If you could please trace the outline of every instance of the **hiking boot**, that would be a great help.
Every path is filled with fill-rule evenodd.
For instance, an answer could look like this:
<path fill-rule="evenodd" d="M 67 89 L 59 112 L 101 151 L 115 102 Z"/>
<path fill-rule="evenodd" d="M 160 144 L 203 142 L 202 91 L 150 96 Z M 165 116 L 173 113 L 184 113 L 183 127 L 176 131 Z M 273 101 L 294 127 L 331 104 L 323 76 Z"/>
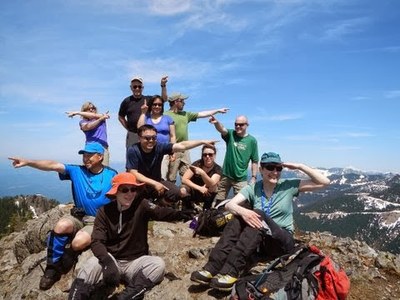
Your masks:
<path fill-rule="evenodd" d="M 218 274 L 211 280 L 210 285 L 213 288 L 224 291 L 230 291 L 237 280 L 238 279 L 229 275 L 224 275 Z"/>
<path fill-rule="evenodd" d="M 60 280 L 61 276 L 61 273 L 54 269 L 46 268 L 46 269 L 43 276 L 42 276 L 39 284 L 39 288 L 42 290 L 47 290 L 51 288 L 56 282 Z"/>
<path fill-rule="evenodd" d="M 205 284 L 209 284 L 213 276 L 211 273 L 205 270 L 199 270 L 201 271 L 196 271 L 191 274 L 190 280 L 198 283 Z"/>

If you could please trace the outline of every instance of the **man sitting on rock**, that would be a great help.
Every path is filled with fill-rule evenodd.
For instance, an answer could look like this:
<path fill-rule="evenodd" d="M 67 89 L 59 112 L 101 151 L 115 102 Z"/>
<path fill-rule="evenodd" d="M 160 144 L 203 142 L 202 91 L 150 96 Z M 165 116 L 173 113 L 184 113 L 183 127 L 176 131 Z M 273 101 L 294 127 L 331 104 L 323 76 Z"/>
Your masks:
<path fill-rule="evenodd" d="M 178 202 L 182 196 L 179 188 L 173 183 L 162 179 L 161 172 L 161 166 L 163 158 L 165 154 L 171 154 L 188 150 L 201 145 L 213 145 L 216 141 L 204 140 L 183 141 L 178 143 L 161 143 L 157 142 L 157 131 L 155 127 L 149 124 L 145 124 L 138 128 L 139 142 L 128 148 L 127 153 L 127 158 L 126 167 L 127 171 L 132 173 L 141 182 L 146 183 L 145 192 L 145 197 L 160 200 L 157 202 L 163 205 Z"/>
<path fill-rule="evenodd" d="M 110 202 L 105 195 L 111 186 L 111 179 L 118 173 L 113 169 L 102 165 L 104 150 L 103 146 L 96 142 L 92 142 L 86 144 L 84 149 L 78 152 L 83 155 L 83 165 L 79 165 L 65 164 L 49 160 L 32 160 L 16 157 L 8 158 L 13 161 L 13 167 L 18 168 L 27 166 L 44 171 L 54 171 L 59 173 L 60 180 L 71 180 L 74 204 L 71 214 L 60 219 L 56 224 L 54 228 L 49 234 L 47 241 L 47 265 L 44 274 L 41 279 L 39 286 L 41 290 L 46 290 L 51 288 L 60 278 L 63 273 L 67 273 L 72 267 L 76 261 L 79 254 L 84 250 L 88 248 L 91 242 L 91 235 L 93 227 L 93 222 L 98 208 Z"/>
<path fill-rule="evenodd" d="M 113 201 L 98 210 L 94 225 L 91 248 L 94 255 L 82 267 L 70 290 L 69 299 L 80 300 L 89 299 L 95 290 L 102 286 L 116 287 L 122 282 L 127 286 L 117 299 L 144 299 L 144 293 L 162 281 L 165 273 L 165 264 L 162 258 L 149 255 L 148 234 L 148 221 L 153 220 L 169 221 L 180 220 L 189 221 L 192 216 L 184 212 L 165 207 L 161 207 L 142 197 L 141 190 L 144 183 L 138 183 L 135 176 L 130 173 L 120 173 L 113 178 L 112 187 L 106 195 Z"/>

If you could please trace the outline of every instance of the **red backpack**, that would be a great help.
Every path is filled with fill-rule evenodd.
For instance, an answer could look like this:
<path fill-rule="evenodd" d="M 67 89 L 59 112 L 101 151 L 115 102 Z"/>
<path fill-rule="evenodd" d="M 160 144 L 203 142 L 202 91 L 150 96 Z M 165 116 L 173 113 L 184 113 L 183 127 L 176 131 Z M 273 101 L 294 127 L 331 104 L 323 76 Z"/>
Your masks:
<path fill-rule="evenodd" d="M 309 249 L 313 252 L 324 257 L 320 263 L 319 271 L 313 272 L 319 283 L 319 289 L 316 300 L 345 300 L 350 290 L 350 281 L 345 271 L 332 261 L 329 256 L 324 256 L 320 250 L 315 246 L 310 246 Z"/>
<path fill-rule="evenodd" d="M 231 296 L 230 300 L 261 300 L 276 299 L 299 300 L 343 300 L 347 297 L 350 287 L 350 281 L 344 270 L 338 267 L 329 257 L 324 255 L 316 246 L 300 246 L 294 253 L 281 256 L 269 264 L 265 270 L 260 274 L 250 275 L 239 279 L 232 290 Z"/>

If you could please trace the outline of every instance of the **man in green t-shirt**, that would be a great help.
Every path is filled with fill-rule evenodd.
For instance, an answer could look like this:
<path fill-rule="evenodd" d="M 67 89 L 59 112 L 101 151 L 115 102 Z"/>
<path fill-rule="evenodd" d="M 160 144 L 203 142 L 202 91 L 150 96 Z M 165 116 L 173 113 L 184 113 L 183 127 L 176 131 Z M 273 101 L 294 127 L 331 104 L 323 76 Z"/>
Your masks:
<path fill-rule="evenodd" d="M 259 159 L 258 156 L 258 148 L 257 141 L 254 137 L 247 133 L 247 129 L 249 125 L 248 118 L 242 115 L 236 117 L 234 125 L 235 125 L 235 129 L 228 129 L 213 116 L 209 120 L 221 134 L 222 139 L 226 142 L 226 152 L 223 165 L 223 175 L 219 184 L 215 200 L 217 204 L 226 199 L 231 188 L 233 188 L 234 196 L 247 185 L 248 173 L 248 165 L 251 160 L 251 176 L 250 183 L 255 183 Z"/>
<path fill-rule="evenodd" d="M 191 112 L 183 111 L 185 100 L 189 97 L 185 95 L 180 93 L 172 93 L 168 100 L 170 104 L 170 110 L 164 113 L 170 116 L 174 121 L 175 125 L 176 137 L 176 142 L 188 141 L 188 126 L 189 122 L 195 122 L 199 118 L 204 118 L 212 116 L 218 113 L 225 113 L 230 109 L 226 108 L 223 108 L 212 110 L 197 112 Z M 167 174 L 167 180 L 172 182 L 176 182 L 178 170 L 181 178 L 191 164 L 189 152 L 188 150 L 183 152 L 175 153 L 172 159 L 169 163 L 169 166 Z"/>

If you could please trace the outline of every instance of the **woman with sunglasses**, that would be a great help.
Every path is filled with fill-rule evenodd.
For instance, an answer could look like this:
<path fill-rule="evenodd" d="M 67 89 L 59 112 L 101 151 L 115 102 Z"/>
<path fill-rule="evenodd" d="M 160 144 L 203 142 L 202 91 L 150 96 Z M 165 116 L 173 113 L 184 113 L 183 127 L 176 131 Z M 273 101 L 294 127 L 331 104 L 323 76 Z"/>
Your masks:
<path fill-rule="evenodd" d="M 203 209 L 210 209 L 216 194 L 217 185 L 220 180 L 222 173 L 222 169 L 219 165 L 215 163 L 216 153 L 216 148 L 212 145 L 204 145 L 202 149 L 202 158 L 194 162 L 184 174 L 182 178 L 182 183 L 181 192 L 183 199 L 183 205 L 187 208 L 193 208 L 195 202 L 197 204 L 203 201 Z"/>
<path fill-rule="evenodd" d="M 98 142 L 103 146 L 105 150 L 103 160 L 103 165 L 109 166 L 109 152 L 108 150 L 109 146 L 107 140 L 107 133 L 106 120 L 110 118 L 108 111 L 103 114 L 97 113 L 97 108 L 92 102 L 88 101 L 81 106 L 81 111 L 76 111 L 66 112 L 67 116 L 71 118 L 77 115 L 81 116 L 82 119 L 79 123 L 81 129 L 85 135 L 86 139 L 86 143 L 93 142 Z"/>
<path fill-rule="evenodd" d="M 211 252 L 208 261 L 202 270 L 191 273 L 191 280 L 204 284 L 210 284 L 211 287 L 222 290 L 230 290 L 246 267 L 248 262 L 254 261 L 256 254 L 273 259 L 294 250 L 294 243 L 293 198 L 297 196 L 300 192 L 311 191 L 322 188 L 330 183 L 329 179 L 319 171 L 300 163 L 282 162 L 278 153 L 270 152 L 262 155 L 259 169 L 262 179 L 244 188 L 226 204 L 225 208 L 236 216 L 225 227 L 221 237 Z M 284 168 L 300 171 L 309 177 L 306 179 L 281 179 L 281 172 Z"/>
<path fill-rule="evenodd" d="M 138 121 L 137 128 L 138 128 L 145 124 L 152 125 L 157 129 L 157 142 L 162 143 L 176 143 L 175 129 L 175 125 L 173 119 L 169 116 L 164 114 L 164 102 L 160 95 L 154 95 L 149 102 L 145 100 L 143 105 L 141 109 L 142 112 Z M 162 162 L 161 171 L 162 178 L 166 180 L 166 176 L 168 169 L 169 160 L 173 160 L 174 155 L 169 156 L 165 155 Z"/>
<path fill-rule="evenodd" d="M 117 298 L 122 299 L 144 299 L 144 293 L 162 281 L 165 273 L 165 263 L 161 257 L 150 255 L 148 241 L 148 224 L 149 220 L 170 221 L 187 220 L 191 219 L 191 215 L 169 208 L 156 206 L 149 200 L 142 197 L 140 193 L 144 183 L 139 183 L 134 175 L 130 173 L 120 173 L 112 178 L 112 186 L 106 195 L 112 202 L 99 209 L 94 222 L 91 247 L 94 256 L 85 262 L 71 287 L 69 294 L 69 299 L 91 299 L 91 292 L 95 290 L 95 286 L 101 281 L 109 287 L 117 287 L 122 280 L 125 284 L 125 288 Z"/>

